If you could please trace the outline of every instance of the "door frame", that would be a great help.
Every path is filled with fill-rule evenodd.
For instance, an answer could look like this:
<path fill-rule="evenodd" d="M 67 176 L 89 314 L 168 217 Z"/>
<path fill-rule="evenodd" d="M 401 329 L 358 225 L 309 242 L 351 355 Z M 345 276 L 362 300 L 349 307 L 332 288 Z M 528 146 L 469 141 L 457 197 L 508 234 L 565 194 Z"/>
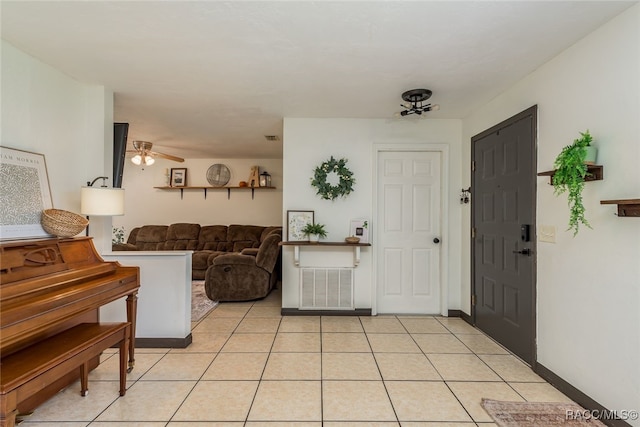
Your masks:
<path fill-rule="evenodd" d="M 537 178 L 536 174 L 537 168 L 538 138 L 538 124 L 537 105 L 532 106 L 485 130 L 471 137 L 470 144 L 470 156 L 471 162 L 470 166 L 471 184 L 471 203 L 473 204 L 476 197 L 475 188 L 475 177 L 473 168 L 473 164 L 476 160 L 474 154 L 474 145 L 475 141 L 483 138 L 503 128 L 528 116 L 532 116 L 534 123 L 532 127 L 533 155 L 531 159 L 533 175 L 533 191 L 531 196 L 532 210 L 532 223 L 534 226 L 534 231 L 537 230 Z M 531 309 L 532 316 L 531 345 L 531 366 L 534 371 L 537 363 L 537 257 L 537 233 L 533 233 L 532 239 L 534 248 L 532 264 Z M 470 217 L 470 245 L 471 249 L 470 256 L 470 280 L 471 322 L 476 326 L 476 315 L 475 299 L 477 284 L 475 280 L 475 269 L 476 253 L 474 237 L 475 219 L 473 207 L 472 206 Z"/>
<path fill-rule="evenodd" d="M 377 192 L 378 180 L 378 167 L 379 153 L 384 152 L 439 152 L 441 156 L 440 181 L 441 198 L 440 203 L 440 238 L 441 242 L 440 265 L 440 315 L 448 316 L 448 297 L 449 291 L 448 287 L 449 249 L 449 201 L 448 197 L 449 181 L 449 145 L 441 143 L 374 143 L 372 154 L 372 207 L 372 244 L 378 233 L 378 196 Z M 372 315 L 377 315 L 377 298 L 378 282 L 376 265 L 378 261 L 377 249 L 374 245 L 372 252 L 372 272 L 371 301 Z"/>

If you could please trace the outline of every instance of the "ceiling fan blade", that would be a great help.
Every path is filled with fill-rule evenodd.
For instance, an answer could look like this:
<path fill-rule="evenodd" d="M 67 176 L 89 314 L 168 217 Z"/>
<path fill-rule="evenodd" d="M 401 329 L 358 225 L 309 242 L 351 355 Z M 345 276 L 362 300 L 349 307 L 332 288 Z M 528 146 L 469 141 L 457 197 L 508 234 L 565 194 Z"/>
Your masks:
<path fill-rule="evenodd" d="M 149 151 L 149 153 L 153 156 L 159 157 L 178 162 L 184 162 L 183 158 L 167 154 L 157 152 L 153 151 Z"/>

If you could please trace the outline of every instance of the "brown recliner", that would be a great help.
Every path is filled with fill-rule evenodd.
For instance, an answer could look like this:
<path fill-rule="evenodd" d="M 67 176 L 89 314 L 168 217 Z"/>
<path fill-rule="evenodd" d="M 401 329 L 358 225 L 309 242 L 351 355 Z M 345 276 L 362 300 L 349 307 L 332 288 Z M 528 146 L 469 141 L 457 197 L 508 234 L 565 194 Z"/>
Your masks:
<path fill-rule="evenodd" d="M 239 254 L 227 254 L 218 256 L 214 259 L 212 264 L 207 270 L 205 278 L 205 290 L 208 298 L 214 301 L 245 301 L 263 298 L 272 290 L 277 280 L 275 268 L 280 251 L 281 236 L 275 233 L 268 236 L 261 245 L 256 256 Z"/>

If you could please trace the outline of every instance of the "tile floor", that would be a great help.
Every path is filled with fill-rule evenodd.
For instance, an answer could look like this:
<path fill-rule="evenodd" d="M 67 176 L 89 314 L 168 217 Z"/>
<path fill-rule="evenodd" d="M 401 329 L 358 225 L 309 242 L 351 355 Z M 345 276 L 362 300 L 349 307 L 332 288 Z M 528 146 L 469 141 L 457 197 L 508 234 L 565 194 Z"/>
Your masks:
<path fill-rule="evenodd" d="M 479 404 L 481 397 L 518 401 L 565 401 L 569 400 L 508 352 L 464 321 L 456 318 L 401 316 L 356 317 L 280 316 L 280 293 L 276 291 L 264 300 L 253 303 L 223 303 L 199 322 L 193 324 L 193 344 L 185 349 L 139 349 L 136 353 L 136 367 L 129 375 L 127 396 L 118 397 L 118 359 L 114 349 L 104 353 L 101 365 L 90 374 L 89 393 L 85 399 L 79 395 L 79 384 L 72 385 L 41 406 L 20 425 L 26 427 L 124 427 L 176 427 L 188 424 L 203 427 L 242 426 L 256 427 L 295 426 L 390 426 L 469 427 L 494 425 Z"/>

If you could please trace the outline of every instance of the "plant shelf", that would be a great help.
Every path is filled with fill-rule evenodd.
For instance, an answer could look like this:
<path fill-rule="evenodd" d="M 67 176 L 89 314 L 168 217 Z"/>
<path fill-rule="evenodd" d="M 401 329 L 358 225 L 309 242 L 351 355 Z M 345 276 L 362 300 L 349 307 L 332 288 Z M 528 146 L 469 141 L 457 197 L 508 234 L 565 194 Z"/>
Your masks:
<path fill-rule="evenodd" d="M 599 203 L 604 204 L 613 204 L 617 205 L 618 210 L 617 215 L 621 217 L 640 217 L 640 199 L 620 199 L 618 200 L 603 200 Z"/>
<path fill-rule="evenodd" d="M 592 181 L 603 180 L 603 165 L 587 165 L 587 174 L 585 177 L 585 182 Z M 550 176 L 549 184 L 553 186 L 553 177 L 557 171 L 555 170 L 549 171 L 541 172 L 536 175 L 541 176 Z"/>
<path fill-rule="evenodd" d="M 153 187 L 156 189 L 163 190 L 167 190 L 174 191 L 179 190 L 181 199 L 183 199 L 183 194 L 184 190 L 203 190 L 205 200 L 207 197 L 207 192 L 212 190 L 216 191 L 221 190 L 227 190 L 228 199 L 230 199 L 231 194 L 231 190 L 251 190 L 251 196 L 254 200 L 254 194 L 255 190 L 273 190 L 277 187 L 256 187 L 224 186 L 220 187 L 206 186 L 190 186 L 180 187 L 162 186 L 160 187 Z"/>

